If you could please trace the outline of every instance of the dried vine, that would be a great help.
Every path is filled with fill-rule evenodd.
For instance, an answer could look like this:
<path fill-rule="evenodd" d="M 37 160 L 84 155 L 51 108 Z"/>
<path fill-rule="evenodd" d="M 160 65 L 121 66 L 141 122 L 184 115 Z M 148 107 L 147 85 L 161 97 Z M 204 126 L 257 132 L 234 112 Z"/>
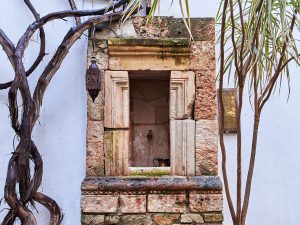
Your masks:
<path fill-rule="evenodd" d="M 96 10 L 77 10 L 74 0 L 68 0 L 72 10 L 68 10 L 57 12 L 53 12 L 41 18 L 29 0 L 24 0 L 24 2 L 34 16 L 35 20 L 27 29 L 15 46 L 5 33 L 0 28 L 0 43 L 10 62 L 14 70 L 15 75 L 14 80 L 9 82 L 0 84 L 0 90 L 9 88 L 8 96 L 11 125 L 19 139 L 19 143 L 12 155 L 9 162 L 5 186 L 5 199 L 10 208 L 1 224 L 4 225 L 12 225 L 18 217 L 23 225 L 35 225 L 37 224 L 34 214 L 29 208 L 30 204 L 34 206 L 35 202 L 37 202 L 44 206 L 50 213 L 50 220 L 49 225 L 57 225 L 61 223 L 62 219 L 62 214 L 58 205 L 54 200 L 38 191 L 42 181 L 43 169 L 43 162 L 38 149 L 32 139 L 32 130 L 39 116 L 41 106 L 44 94 L 51 80 L 59 68 L 70 49 L 86 30 L 90 29 L 104 22 L 119 20 L 123 14 L 122 7 L 128 3 L 128 0 L 120 0 L 107 8 Z M 66 35 L 52 58 L 49 62 L 40 76 L 32 95 L 30 91 L 27 78 L 38 66 L 44 57 L 46 44 L 45 39 L 45 34 L 43 26 L 50 21 L 58 19 L 62 19 L 68 17 L 75 17 L 76 21 L 76 26 L 72 27 Z M 26 72 L 22 59 L 32 36 L 39 29 L 40 41 L 40 50 L 36 59 L 30 68 Z M 17 94 L 20 93 L 22 104 L 21 120 L 19 121 L 20 110 L 17 103 Z M 79 18 L 84 16 L 94 16 L 83 22 Z M 31 176 L 30 160 L 34 166 L 33 176 Z M 120 11 L 115 10 L 121 7 Z"/>

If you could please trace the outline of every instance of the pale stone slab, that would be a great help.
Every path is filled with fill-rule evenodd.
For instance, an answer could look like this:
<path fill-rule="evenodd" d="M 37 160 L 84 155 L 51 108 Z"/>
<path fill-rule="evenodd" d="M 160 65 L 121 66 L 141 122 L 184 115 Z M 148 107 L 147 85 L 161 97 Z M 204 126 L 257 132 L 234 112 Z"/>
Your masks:
<path fill-rule="evenodd" d="M 194 212 L 207 212 L 222 211 L 223 207 L 223 198 L 222 194 L 199 194 L 195 192 L 191 192 L 190 195 L 189 200 L 190 204 L 189 206 L 191 211 Z"/>
<path fill-rule="evenodd" d="M 172 175 L 193 176 L 195 175 L 195 120 L 170 120 L 170 139 L 171 161 L 171 171 Z"/>
<path fill-rule="evenodd" d="M 186 195 L 184 194 L 175 194 L 171 195 L 157 194 L 149 194 L 148 199 L 148 211 L 151 212 L 159 212 L 178 213 L 182 213 L 186 212 Z"/>
<path fill-rule="evenodd" d="M 196 175 L 217 175 L 218 171 L 218 129 L 218 125 L 217 120 L 200 120 L 196 122 Z"/>
<path fill-rule="evenodd" d="M 105 131 L 104 136 L 104 142 L 105 164 L 105 175 L 109 176 L 128 175 L 128 162 L 129 140 L 129 131 L 127 130 L 117 130 L 113 131 Z"/>
<path fill-rule="evenodd" d="M 120 209 L 121 213 L 129 214 L 134 213 L 145 213 L 146 211 L 146 195 L 121 195 L 120 198 Z"/>
<path fill-rule="evenodd" d="M 203 217 L 199 214 L 185 214 L 181 215 L 181 220 L 180 218 L 181 223 L 198 223 L 196 224 L 204 223 Z"/>
<path fill-rule="evenodd" d="M 101 195 L 89 196 L 83 195 L 81 199 L 81 209 L 83 213 L 113 213 L 117 212 L 118 202 L 118 196 L 108 195 Z"/>
<path fill-rule="evenodd" d="M 132 166 L 145 167 L 151 166 L 155 166 L 153 162 L 153 158 L 161 158 L 170 159 L 169 134 L 169 127 L 167 123 L 163 125 L 149 125 L 135 126 L 131 128 L 131 133 L 134 137 L 131 143 L 131 152 Z M 149 130 L 152 130 L 153 137 L 150 143 L 147 136 L 149 132 Z"/>
<path fill-rule="evenodd" d="M 194 107 L 195 95 L 195 76 L 194 72 L 190 71 L 171 71 L 170 84 L 170 118 L 173 119 L 187 119 L 192 117 L 193 107 Z"/>
<path fill-rule="evenodd" d="M 158 70 L 188 70 L 190 62 L 190 55 L 191 51 L 188 39 L 173 39 L 175 38 L 167 39 L 142 39 L 136 38 L 130 39 L 115 38 L 108 40 L 109 54 L 109 69 L 112 70 Z"/>
<path fill-rule="evenodd" d="M 94 102 L 93 102 L 91 97 L 87 93 L 87 111 L 88 119 L 92 120 L 103 121 L 103 115 L 104 97 L 104 92 L 102 91 L 100 91 L 98 96 L 97 97 Z"/>
<path fill-rule="evenodd" d="M 107 128 L 129 128 L 129 86 L 128 71 L 105 71 L 105 94 L 104 117 L 104 126 Z"/>
<path fill-rule="evenodd" d="M 100 176 L 104 175 L 104 159 L 103 140 L 104 130 L 102 121 L 98 121 L 88 120 L 87 127 L 87 138 L 86 136 L 87 142 L 86 163 L 86 175 L 89 176 Z"/>
<path fill-rule="evenodd" d="M 133 56 L 125 56 L 127 57 L 121 56 L 119 57 L 115 56 L 111 56 L 109 59 L 109 69 L 112 70 L 147 70 L 160 70 L 160 71 L 176 69 L 181 70 L 187 70 L 189 67 L 189 58 L 187 57 L 167 57 L 166 55 L 165 59 L 159 59 L 164 57 L 163 56 L 159 57 L 160 56 L 145 56 L 135 55 Z M 126 51 L 129 49 L 125 49 L 122 51 Z"/>
<path fill-rule="evenodd" d="M 95 39 L 107 39 L 117 37 L 121 37 L 128 38 L 137 37 L 137 35 L 131 19 L 129 19 L 124 22 L 120 23 L 111 23 L 109 26 L 110 29 L 104 29 L 100 32 L 96 32 L 95 35 Z"/>

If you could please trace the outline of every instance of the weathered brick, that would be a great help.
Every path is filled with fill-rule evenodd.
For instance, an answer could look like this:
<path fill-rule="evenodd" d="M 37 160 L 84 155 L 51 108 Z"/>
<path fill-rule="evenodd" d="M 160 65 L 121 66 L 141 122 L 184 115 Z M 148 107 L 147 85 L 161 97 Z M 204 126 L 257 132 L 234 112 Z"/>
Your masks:
<path fill-rule="evenodd" d="M 168 195 L 160 194 L 150 194 L 148 197 L 148 211 L 151 212 L 160 212 L 179 213 L 184 213 L 186 210 L 186 198 L 185 194 Z"/>
<path fill-rule="evenodd" d="M 195 109 L 195 115 L 194 113 L 195 120 L 199 120 L 206 119 L 212 120 L 217 118 L 217 108 L 215 80 L 215 71 L 211 69 L 207 68 L 208 69 L 199 69 L 195 71 L 194 72 L 196 76 L 196 88 Z"/>
<path fill-rule="evenodd" d="M 146 196 L 144 195 L 121 195 L 120 198 L 120 211 L 123 213 L 142 213 L 146 212 Z"/>
<path fill-rule="evenodd" d="M 120 218 L 119 216 L 115 215 L 108 215 L 106 216 L 105 217 L 105 224 L 108 225 L 114 225 L 119 224 Z"/>
<path fill-rule="evenodd" d="M 222 194 L 199 194 L 196 192 L 192 192 L 190 195 L 189 200 L 190 204 L 189 206 L 191 211 L 194 212 L 203 212 L 218 211 L 222 211 L 223 207 L 222 208 L 223 202 Z"/>
<path fill-rule="evenodd" d="M 153 216 L 153 221 L 158 225 L 169 225 L 174 224 L 172 223 L 179 219 L 180 215 L 181 214 L 157 214 Z"/>
<path fill-rule="evenodd" d="M 196 122 L 196 175 L 217 175 L 218 171 L 218 124 L 216 120 L 200 120 Z"/>
<path fill-rule="evenodd" d="M 121 217 L 120 225 L 152 225 L 151 215 L 126 215 Z"/>
<path fill-rule="evenodd" d="M 210 213 L 208 214 L 206 213 L 202 216 L 204 217 L 204 221 L 207 222 L 222 222 L 224 218 L 223 219 L 223 214 L 219 213 Z"/>
<path fill-rule="evenodd" d="M 114 213 L 117 211 L 118 203 L 118 196 L 108 195 L 103 195 L 87 196 L 83 195 L 81 201 L 81 208 L 82 212 L 87 213 Z"/>
<path fill-rule="evenodd" d="M 104 223 L 104 215 L 82 215 L 81 220 L 82 225 L 99 225 Z"/>

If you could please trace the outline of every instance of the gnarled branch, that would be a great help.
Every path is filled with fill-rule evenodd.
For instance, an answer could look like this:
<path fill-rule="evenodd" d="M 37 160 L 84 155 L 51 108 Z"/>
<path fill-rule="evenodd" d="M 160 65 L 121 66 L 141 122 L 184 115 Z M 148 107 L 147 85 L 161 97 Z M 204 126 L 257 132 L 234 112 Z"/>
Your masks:
<path fill-rule="evenodd" d="M 4 51 L 8 57 L 8 58 L 10 61 L 13 67 L 14 69 L 15 67 L 15 63 L 13 59 L 14 51 L 15 51 L 15 47 L 13 43 L 11 41 L 6 35 L 0 27 L 0 44 L 2 47 Z"/>
<path fill-rule="evenodd" d="M 71 8 L 73 10 L 77 10 L 77 7 L 74 1 L 75 0 L 68 0 Z M 80 17 L 75 17 L 76 25 L 80 25 L 81 23 L 81 21 Z"/>
<path fill-rule="evenodd" d="M 46 54 L 45 51 L 46 44 L 45 41 L 45 32 L 43 27 L 42 26 L 39 28 L 40 34 L 39 32 L 40 40 L 40 50 L 38 55 L 35 61 L 31 67 L 30 67 L 26 73 L 26 76 L 29 76 L 36 68 L 40 63 Z M 39 15 L 30 1 L 31 0 L 24 0 L 25 3 L 32 13 L 34 17 L 36 20 L 40 19 L 40 15 Z"/>
<path fill-rule="evenodd" d="M 58 48 L 55 54 L 46 67 L 41 76 L 35 89 L 33 96 L 36 108 L 36 115 L 34 121 L 39 117 L 40 106 L 42 105 L 42 100 L 46 89 L 49 83 L 56 72 L 59 68 L 65 57 L 74 43 L 79 39 L 83 32 L 103 22 L 120 19 L 121 17 L 121 12 L 113 14 L 95 17 L 88 20 L 81 24 L 81 25 L 71 29 L 66 36 Z"/>

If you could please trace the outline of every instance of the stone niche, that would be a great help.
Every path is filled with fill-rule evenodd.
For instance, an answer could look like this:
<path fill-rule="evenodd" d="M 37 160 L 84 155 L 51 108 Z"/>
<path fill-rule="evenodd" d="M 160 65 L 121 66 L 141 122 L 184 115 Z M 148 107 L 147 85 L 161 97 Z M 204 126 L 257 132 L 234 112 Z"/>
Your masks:
<path fill-rule="evenodd" d="M 217 127 L 215 77 L 215 23 L 213 18 L 192 18 L 193 43 L 189 40 L 189 35 L 181 19 L 169 17 L 155 17 L 150 25 L 145 17 L 135 17 L 121 25 L 117 24 L 112 26 L 113 31 L 97 29 L 95 35 L 95 47 L 93 52 L 91 40 L 88 49 L 88 65 L 92 55 L 96 55 L 98 67 L 104 71 L 102 90 L 94 103 L 88 95 L 86 175 L 81 188 L 82 194 L 81 199 L 82 225 L 118 224 L 123 225 L 141 225 L 222 224 L 223 219 L 222 210 L 222 185 L 217 173 Z"/>

